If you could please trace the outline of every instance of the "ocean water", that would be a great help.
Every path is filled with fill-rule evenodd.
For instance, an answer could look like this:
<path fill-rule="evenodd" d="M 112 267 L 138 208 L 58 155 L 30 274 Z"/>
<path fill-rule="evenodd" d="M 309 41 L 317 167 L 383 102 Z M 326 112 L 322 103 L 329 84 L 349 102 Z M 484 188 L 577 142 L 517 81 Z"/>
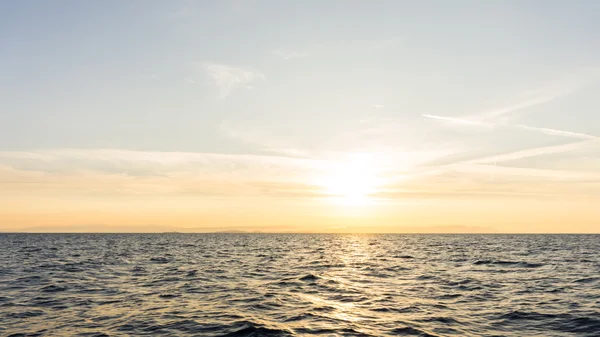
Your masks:
<path fill-rule="evenodd" d="M 175 234 L 0 234 L 0 336 L 402 336 L 600 336 L 600 235 L 351 235 L 267 234 Z"/>

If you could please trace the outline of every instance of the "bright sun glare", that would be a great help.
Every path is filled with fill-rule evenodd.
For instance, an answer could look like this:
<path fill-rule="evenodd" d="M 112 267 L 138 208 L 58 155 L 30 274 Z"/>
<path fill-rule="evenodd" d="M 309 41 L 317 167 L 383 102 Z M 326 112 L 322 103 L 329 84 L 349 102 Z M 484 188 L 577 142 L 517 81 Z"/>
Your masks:
<path fill-rule="evenodd" d="M 350 160 L 335 164 L 328 175 L 322 179 L 320 185 L 324 187 L 327 194 L 346 205 L 363 205 L 367 204 L 372 200 L 368 197 L 376 192 L 382 180 L 378 177 L 377 166 L 371 155 L 352 155 Z"/>

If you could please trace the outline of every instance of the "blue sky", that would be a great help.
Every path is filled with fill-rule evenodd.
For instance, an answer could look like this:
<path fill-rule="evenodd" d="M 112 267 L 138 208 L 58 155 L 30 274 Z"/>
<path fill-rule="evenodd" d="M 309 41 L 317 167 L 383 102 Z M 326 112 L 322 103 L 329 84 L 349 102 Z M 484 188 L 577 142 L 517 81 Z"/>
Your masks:
<path fill-rule="evenodd" d="M 156 176 L 173 178 L 149 184 L 158 188 L 146 190 L 131 181 L 114 183 L 119 189 L 127 183 L 137 186 L 120 193 L 184 193 L 175 187 L 202 176 L 201 193 L 225 195 L 241 193 L 234 187 L 220 191 L 220 183 L 240 179 L 244 185 L 276 182 L 285 193 L 311 195 L 315 175 L 364 155 L 378 163 L 377 176 L 386 178 L 373 193 L 394 201 L 402 192 L 441 196 L 461 192 L 478 196 L 524 194 L 537 198 L 549 195 L 575 196 L 586 201 L 600 197 L 600 100 L 600 3 L 596 1 L 234 1 L 2 1 L 0 7 L 0 162 L 5 181 L 22 181 L 22 187 L 6 186 L 5 199 L 14 195 L 81 196 L 72 190 L 48 192 L 37 184 L 40 174 L 54 183 L 88 172 L 101 181 Z M 259 187 L 248 195 L 275 197 Z M 218 193 L 207 187 L 207 181 L 218 185 Z M 266 168 L 281 172 L 272 176 Z"/>

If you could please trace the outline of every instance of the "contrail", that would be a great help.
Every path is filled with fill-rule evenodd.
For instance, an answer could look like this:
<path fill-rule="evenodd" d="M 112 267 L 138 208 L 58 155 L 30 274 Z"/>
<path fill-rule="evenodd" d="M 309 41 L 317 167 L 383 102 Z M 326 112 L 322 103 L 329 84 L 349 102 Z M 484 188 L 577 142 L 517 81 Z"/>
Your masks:
<path fill-rule="evenodd" d="M 423 117 L 434 119 L 448 121 L 461 124 L 467 124 L 474 125 L 485 126 L 489 127 L 494 125 L 494 124 L 475 121 L 464 119 L 451 117 L 447 117 L 434 115 L 426 114 L 422 114 Z"/>
<path fill-rule="evenodd" d="M 508 153 L 475 159 L 464 162 L 461 164 L 475 164 L 494 163 L 494 165 L 501 162 L 536 156 L 548 154 L 562 153 L 572 151 L 592 145 L 594 145 L 600 142 L 600 137 L 588 134 L 548 128 L 544 128 L 525 125 L 506 125 L 490 123 L 484 123 L 476 122 L 460 118 L 448 117 L 426 114 L 422 114 L 423 117 L 439 120 L 475 125 L 481 125 L 491 127 L 497 126 L 517 128 L 545 134 L 577 139 L 582 141 L 560 145 L 547 146 L 517 151 Z"/>
<path fill-rule="evenodd" d="M 567 152 L 585 148 L 585 147 L 594 145 L 600 142 L 600 137 L 596 137 L 592 139 L 588 139 L 577 142 L 560 145 L 547 146 L 534 148 L 507 153 L 470 160 L 462 163 L 465 164 L 488 164 L 493 162 L 496 163 L 543 155 L 550 154 L 554 154 Z"/>
<path fill-rule="evenodd" d="M 422 114 L 423 117 L 440 120 L 463 124 L 474 125 L 489 127 L 493 127 L 497 126 L 518 128 L 527 130 L 546 134 L 571 138 L 587 140 L 598 139 L 599 137 L 593 135 L 568 131 L 549 128 L 544 128 L 525 125 L 514 125 L 506 124 L 490 123 L 486 123 L 459 118 L 451 117 L 437 116 L 439 115 Z"/>
<path fill-rule="evenodd" d="M 581 139 L 596 139 L 599 137 L 583 133 L 579 133 L 575 132 L 560 130 L 548 128 L 543 128 L 524 125 L 516 125 L 515 127 L 533 131 L 535 131 L 550 135 L 554 135 L 574 138 Z"/>
<path fill-rule="evenodd" d="M 544 96 L 541 96 L 506 107 L 485 112 L 481 114 L 481 118 L 485 118 L 485 119 L 497 117 L 513 112 L 525 109 L 534 106 L 549 102 L 556 99 L 561 97 L 571 92 L 568 90 L 564 90 Z"/>

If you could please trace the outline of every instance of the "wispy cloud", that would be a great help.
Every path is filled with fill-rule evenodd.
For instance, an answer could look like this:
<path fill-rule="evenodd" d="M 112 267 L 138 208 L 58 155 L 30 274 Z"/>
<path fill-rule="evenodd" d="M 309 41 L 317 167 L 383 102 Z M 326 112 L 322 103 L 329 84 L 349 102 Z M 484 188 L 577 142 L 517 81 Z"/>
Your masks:
<path fill-rule="evenodd" d="M 480 126 L 491 127 L 495 124 L 481 122 L 479 121 L 475 121 L 467 119 L 454 117 L 448 117 L 435 115 L 427 114 L 422 114 L 422 116 L 428 118 L 433 119 L 450 122 L 457 124 L 468 125 L 475 125 Z"/>
<path fill-rule="evenodd" d="M 452 116 L 445 116 L 426 114 L 422 114 L 422 116 L 429 118 L 448 121 L 459 124 L 464 124 L 486 126 L 495 125 L 498 117 L 548 102 L 563 96 L 567 93 L 567 91 L 559 92 L 533 98 L 511 105 L 479 113 L 474 115 Z"/>
<path fill-rule="evenodd" d="M 309 52 L 304 52 L 293 51 L 278 49 L 273 51 L 273 54 L 286 60 L 292 59 L 305 58 L 311 55 Z"/>
<path fill-rule="evenodd" d="M 482 112 L 472 117 L 486 121 L 494 121 L 496 118 L 526 109 L 532 107 L 548 103 L 570 95 L 593 82 L 598 80 L 600 72 L 597 68 L 583 68 L 560 77 L 553 81 L 549 82 L 530 92 L 533 96 L 513 104 L 503 107 Z"/>
<path fill-rule="evenodd" d="M 593 171 L 566 170 L 543 168 L 535 168 L 497 165 L 501 162 L 533 155 L 552 152 L 557 153 L 562 150 L 568 149 L 554 149 L 534 153 L 523 153 L 497 158 L 491 156 L 475 160 L 459 162 L 412 174 L 406 179 L 394 185 L 387 186 L 381 193 L 390 198 L 418 198 L 423 197 L 442 198 L 449 197 L 453 199 L 458 196 L 470 197 L 519 196 L 527 197 L 560 196 L 584 197 L 593 195 L 600 196 L 600 173 Z"/>
<path fill-rule="evenodd" d="M 220 154 L 210 153 L 138 151 L 111 149 L 52 149 L 29 151 L 0 151 L 0 196 L 21 195 L 53 196 L 140 195 L 226 197 L 322 198 L 328 195 L 315 178 L 324 179 L 342 171 L 346 165 L 342 157 L 323 160 L 275 155 Z M 549 147 L 494 156 L 456 163 L 425 172 L 414 174 L 420 164 L 439 157 L 438 153 L 425 154 L 421 152 L 387 153 L 375 158 L 382 183 L 375 197 L 389 200 L 409 197 L 436 198 L 453 197 L 458 193 L 469 195 L 506 195 L 511 194 L 534 195 L 565 193 L 597 193 L 585 191 L 586 181 L 600 182 L 600 173 L 511 167 L 504 167 L 495 164 L 534 155 L 557 153 L 599 144 L 598 140 L 586 140 L 581 142 L 558 147 Z M 565 185 L 547 185 L 551 183 L 562 184 L 566 182 L 574 183 Z M 490 173 L 496 178 L 489 180 Z"/>
<path fill-rule="evenodd" d="M 542 180 L 547 182 L 554 181 L 573 181 L 588 182 L 592 180 L 600 181 L 600 172 L 576 171 L 530 168 L 524 167 L 512 167 L 495 165 L 491 164 L 470 165 L 466 164 L 456 165 L 452 168 L 458 170 L 464 173 L 473 174 L 479 174 L 483 177 L 492 174 L 495 176 L 499 175 L 504 176 L 521 177 L 529 181 L 535 180 L 539 181 Z M 496 163 L 511 159 L 513 158 L 501 158 Z"/>
<path fill-rule="evenodd" d="M 248 124 L 244 124 L 227 120 L 221 123 L 219 129 L 222 134 L 228 137 L 249 145 L 256 147 L 261 151 L 287 156 L 298 157 L 309 157 L 309 151 L 297 147 L 291 142 L 285 138 L 278 137 L 258 128 L 254 128 Z"/>
<path fill-rule="evenodd" d="M 256 70 L 248 68 L 214 63 L 202 63 L 198 67 L 207 74 L 206 75 L 212 79 L 219 90 L 218 98 L 223 99 L 228 96 L 231 92 L 240 87 L 247 87 L 252 83 L 259 80 L 265 80 L 266 78 L 264 74 Z"/>
<path fill-rule="evenodd" d="M 456 124 L 465 125 L 479 126 L 491 128 L 496 127 L 517 128 L 534 132 L 541 133 L 548 135 L 579 139 L 595 139 L 599 137 L 593 135 L 550 128 L 535 127 L 521 124 L 517 125 L 494 123 L 487 123 L 469 120 L 467 119 L 426 114 L 422 114 L 422 116 L 427 118 L 444 121 L 451 122 Z"/>
<path fill-rule="evenodd" d="M 279 186 L 278 193 L 285 194 L 285 187 L 290 185 L 290 193 L 296 193 L 300 190 L 315 191 L 314 187 L 310 182 L 310 177 L 325 170 L 330 164 L 325 161 L 269 155 L 225 154 L 180 152 L 157 152 L 110 149 L 53 149 L 29 151 L 0 151 L 0 191 L 66 191 L 70 193 L 81 191 L 87 194 L 104 193 L 131 194 L 148 194 L 157 193 L 213 195 L 264 195 L 263 191 L 256 186 L 268 185 Z"/>
<path fill-rule="evenodd" d="M 575 152 L 595 153 L 596 149 L 600 152 L 600 137 L 588 134 L 549 128 L 543 128 L 524 125 L 515 125 L 489 122 L 485 123 L 461 118 L 448 117 L 424 114 L 423 117 L 457 124 L 481 127 L 492 127 L 500 130 L 521 129 L 533 132 L 579 140 L 565 144 L 533 147 L 496 154 L 488 154 L 472 159 L 459 159 L 445 164 L 435 165 L 419 172 L 413 172 L 410 179 L 411 183 L 417 182 L 423 185 L 436 181 L 437 177 L 447 177 L 444 184 L 436 184 L 432 191 L 460 192 L 504 195 L 517 194 L 528 195 L 560 195 L 568 192 L 574 195 L 584 195 L 591 192 L 587 191 L 585 184 L 590 181 L 600 183 L 600 176 L 595 172 L 580 171 L 581 167 L 573 165 L 573 170 L 540 169 L 527 167 L 512 167 L 510 162 L 534 157 L 552 155 L 560 155 Z M 568 188 L 564 186 L 558 187 L 550 184 L 559 181 L 570 181 L 579 183 Z M 519 182 L 507 190 L 507 183 L 511 183 Z M 410 184 L 404 187 L 415 189 L 419 187 Z M 508 163 L 509 166 L 499 165 L 502 163 Z M 468 151 L 463 155 L 470 155 Z M 526 165 L 523 161 L 519 165 Z M 492 149 L 489 151 L 499 151 Z"/>
<path fill-rule="evenodd" d="M 582 141 L 559 145 L 546 146 L 533 148 L 497 155 L 487 156 L 463 162 L 467 164 L 483 164 L 496 163 L 515 160 L 537 156 L 552 154 L 563 153 L 583 149 L 600 145 L 600 138 L 596 137 L 597 138 L 587 139 Z"/>
<path fill-rule="evenodd" d="M 508 123 L 500 118 L 526 109 L 553 101 L 562 98 L 571 94 L 583 87 L 598 79 L 599 72 L 596 68 L 592 68 L 585 71 L 575 72 L 556 81 L 547 84 L 529 93 L 534 96 L 510 105 L 486 111 L 471 115 L 455 116 L 445 116 L 429 114 L 422 114 L 423 117 L 448 122 L 459 125 L 466 125 L 492 127 L 501 127 L 516 128 L 551 135 L 579 139 L 595 139 L 597 136 L 553 128 L 549 128 L 520 124 L 517 125 Z"/>
<path fill-rule="evenodd" d="M 510 105 L 496 109 L 485 111 L 479 114 L 471 117 L 477 119 L 484 121 L 493 120 L 498 117 L 522 110 L 552 101 L 565 96 L 575 91 L 571 88 L 559 88 L 547 93 L 543 95 L 532 98 Z"/>
<path fill-rule="evenodd" d="M 543 128 L 524 125 L 516 125 L 515 127 L 537 132 L 540 132 L 549 135 L 553 135 L 572 138 L 581 139 L 597 139 L 598 137 L 591 135 L 583 133 L 574 132 L 555 129 L 547 128 Z"/>
<path fill-rule="evenodd" d="M 380 109 L 385 108 L 385 106 L 381 104 L 373 104 L 372 107 L 375 108 Z"/>
<path fill-rule="evenodd" d="M 583 72 L 575 72 L 565 77 L 542 86 L 536 90 L 529 92 L 534 96 L 506 106 L 480 112 L 472 115 L 444 116 L 423 114 L 424 117 L 447 121 L 461 124 L 482 125 L 497 125 L 499 122 L 499 118 L 508 115 L 536 106 L 544 104 L 570 95 L 591 82 L 597 80 L 600 73 L 596 68 Z M 541 128 L 537 128 L 541 131 Z"/>

